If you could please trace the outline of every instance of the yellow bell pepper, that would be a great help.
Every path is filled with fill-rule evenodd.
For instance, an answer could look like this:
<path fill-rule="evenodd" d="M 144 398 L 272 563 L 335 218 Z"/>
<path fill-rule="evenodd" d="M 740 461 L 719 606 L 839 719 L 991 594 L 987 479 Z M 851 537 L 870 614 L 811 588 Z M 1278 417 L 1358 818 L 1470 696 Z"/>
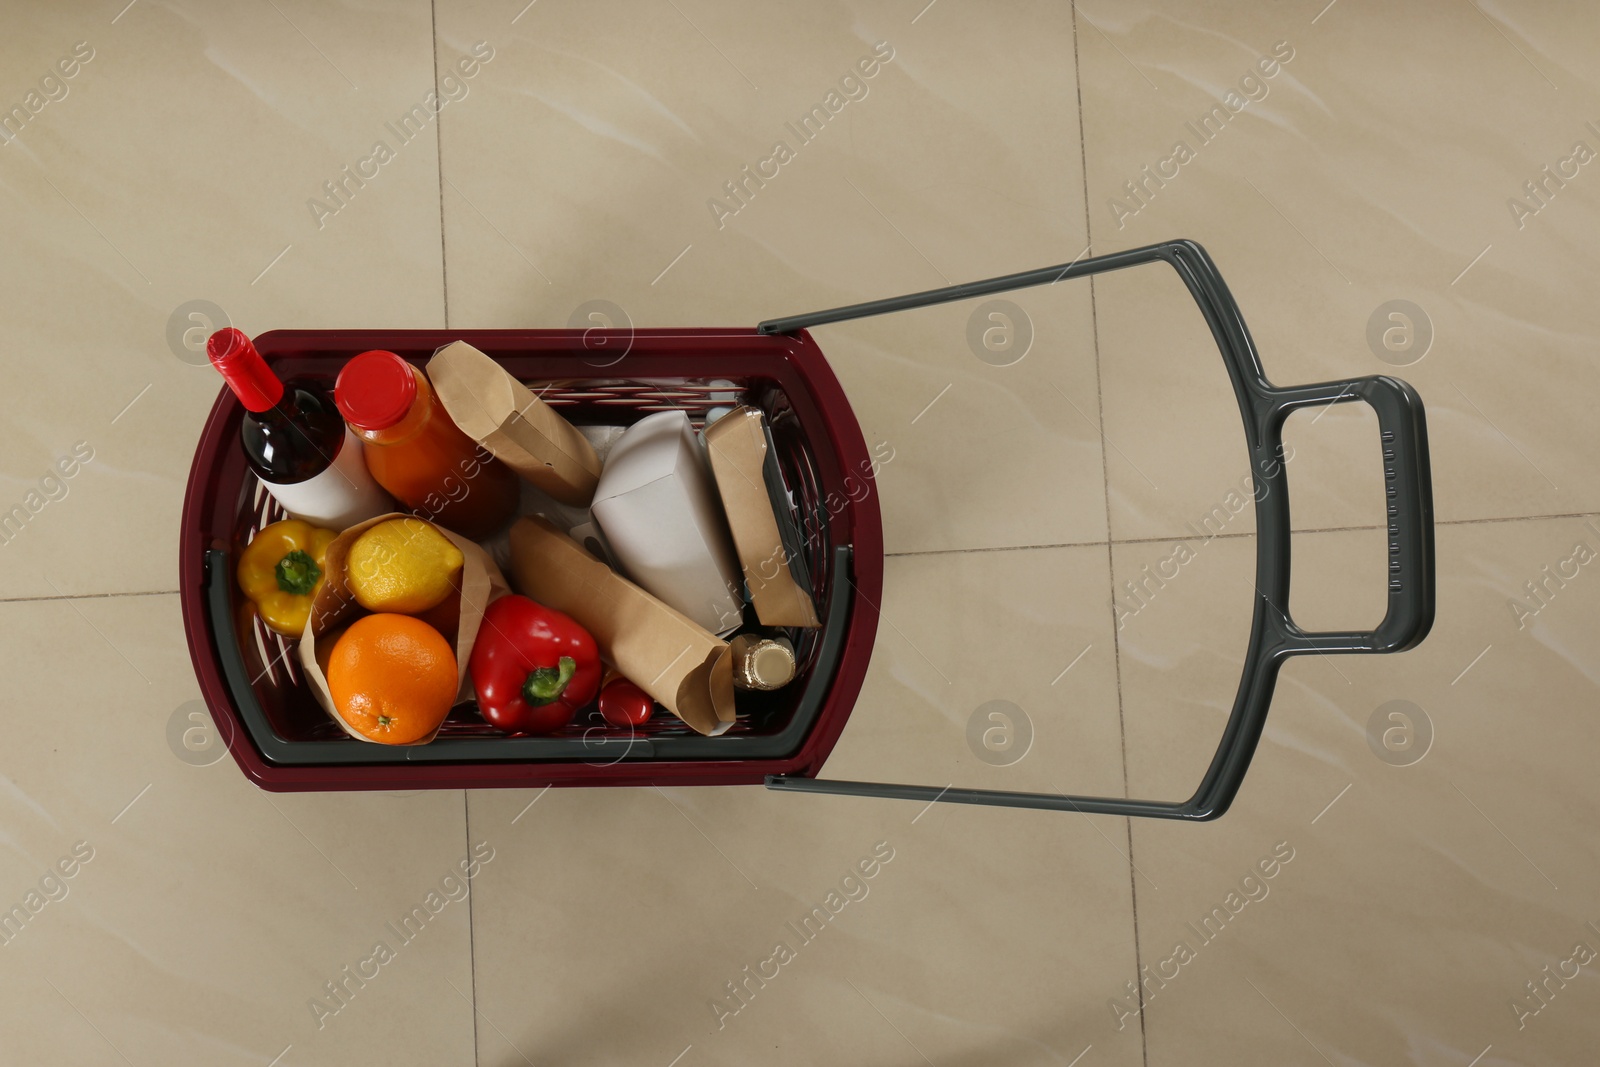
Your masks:
<path fill-rule="evenodd" d="M 262 529 L 241 554 L 236 573 L 241 590 L 254 603 L 261 618 L 271 629 L 287 637 L 300 637 L 308 620 L 314 596 L 323 579 L 327 546 L 338 535 L 333 531 L 314 527 L 303 521 L 290 519 L 273 523 Z"/>

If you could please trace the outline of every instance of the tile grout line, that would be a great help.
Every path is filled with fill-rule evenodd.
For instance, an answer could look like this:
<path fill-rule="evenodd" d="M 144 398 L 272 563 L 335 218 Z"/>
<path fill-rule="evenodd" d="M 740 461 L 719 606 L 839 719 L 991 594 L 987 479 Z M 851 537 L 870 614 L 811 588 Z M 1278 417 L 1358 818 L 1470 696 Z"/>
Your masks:
<path fill-rule="evenodd" d="M 1064 548 L 1084 548 L 1159 543 L 1185 539 L 1177 536 L 1164 537 L 1114 538 L 1103 541 L 1067 542 L 1027 545 L 917 550 L 885 553 L 886 557 L 901 558 L 954 554 L 1023 551 Z M 170 596 L 181 595 L 181 589 L 166 590 L 128 591 L 59 595 L 0 597 L 0 604 L 116 598 Z M 1561 519 L 1590 519 L 1600 511 L 1522 515 L 1449 520 L 1434 519 L 1434 526 L 1454 526 L 1546 521 Z M 1355 532 L 1384 529 L 1381 525 L 1348 526 L 1294 529 L 1292 533 Z M 1256 536 L 1254 532 L 1216 534 L 1213 540 L 1250 538 Z"/>
<path fill-rule="evenodd" d="M 1004 552 L 1064 548 L 1091 548 L 1103 546 L 1106 542 L 1097 540 L 1086 542 L 1069 542 L 1046 544 L 1007 546 L 918 550 L 885 553 L 886 557 L 895 558 L 946 555 L 951 554 Z"/>
<path fill-rule="evenodd" d="M 1108 522 L 1108 537 L 1106 542 L 1108 573 L 1113 601 L 1115 597 L 1114 574 L 1112 568 L 1112 542 L 1109 536 L 1109 478 L 1105 442 L 1103 401 L 1095 287 L 1093 275 L 1090 279 L 1091 327 L 1095 357 L 1097 416 L 1102 443 L 1102 487 Z M 1081 76 L 1077 70 L 1076 0 L 1071 5 L 1072 28 L 1080 139 L 1080 154 L 1084 183 L 1084 216 L 1087 240 L 1092 247 L 1092 229 L 1087 188 L 1087 169 L 1081 97 Z M 1114 663 L 1117 668 L 1119 729 L 1125 797 L 1128 787 L 1125 729 L 1120 685 L 1120 654 L 1118 634 L 1113 630 Z"/>
<path fill-rule="evenodd" d="M 1506 516 L 1450 520 L 1435 520 L 1435 526 L 1449 526 L 1483 524 L 1492 524 L 1531 521 L 1545 521 L 1557 519 L 1574 518 L 1588 519 L 1597 513 L 1593 511 L 1569 513 L 1556 513 L 1526 516 Z"/>
<path fill-rule="evenodd" d="M 442 116 L 441 112 L 434 123 L 436 143 L 436 160 L 438 179 L 441 267 L 441 290 L 445 330 L 449 330 L 448 271 L 444 216 L 444 184 L 442 150 Z M 473 1063 L 476 1067 L 482 1062 L 479 1044 L 479 1013 L 476 988 L 475 933 L 475 894 L 470 887 L 467 898 L 469 974 L 469 988 L 473 1043 Z M 439 93 L 437 12 L 435 0 L 430 0 L 430 20 L 432 32 L 432 57 L 435 95 Z M 469 790 L 462 789 L 465 853 L 469 858 L 473 855 L 470 822 L 470 807 Z"/>
<path fill-rule="evenodd" d="M 1168 542 L 1185 538 L 1173 537 L 1116 538 L 1105 541 L 1067 542 L 1027 545 L 960 548 L 885 552 L 886 557 L 896 558 L 954 554 L 1003 552 L 1063 548 L 1082 548 Z M 128 591 L 39 596 L 0 597 L 0 604 L 110 598 L 168 596 L 180 595 L 181 589 L 165 590 Z M 1450 526 L 1545 521 L 1571 518 L 1590 519 L 1600 512 L 1590 511 L 1522 516 L 1510 516 L 1434 521 L 1435 526 Z M 1355 532 L 1384 529 L 1380 524 L 1351 526 L 1295 529 L 1291 533 Z M 1254 538 L 1254 532 L 1217 534 L 1212 540 Z"/>
<path fill-rule="evenodd" d="M 1088 278 L 1091 310 L 1091 330 L 1095 360 L 1097 416 L 1101 441 L 1102 465 L 1102 482 L 1107 522 L 1106 553 L 1114 622 L 1116 589 L 1110 524 L 1109 471 L 1104 420 L 1103 389 L 1099 341 L 1095 276 Z M 1139 997 L 1139 1016 L 1142 1065 L 1148 1067 L 1148 1043 L 1145 1028 L 1144 988 L 1138 977 L 1142 974 L 1142 950 L 1139 937 L 1136 868 L 1133 852 L 1132 818 L 1123 817 L 1128 849 L 1128 873 L 1135 959 L 1135 981 Z M 1092 248 L 1093 239 L 1088 188 L 1086 139 L 1083 114 L 1081 67 L 1079 63 L 1076 0 L 1069 7 L 1074 57 L 1074 77 L 1078 109 L 1081 172 L 1083 180 L 1083 207 L 1087 247 Z M 1125 721 L 1121 683 L 1119 634 L 1113 628 L 1113 662 L 1117 693 L 1117 703 L 1124 797 L 1128 797 L 1128 768 Z"/>
<path fill-rule="evenodd" d="M 1028 552 L 1035 549 L 1093 549 L 1099 545 L 1152 544 L 1168 541 L 1182 541 L 1183 537 L 1113 537 L 1107 541 L 1062 541 L 1055 544 L 1009 544 L 979 549 L 925 549 L 912 552 L 884 552 L 885 557 L 898 558 L 922 555 L 956 555 L 963 552 Z M 1549 515 L 1498 515 L 1488 518 L 1435 518 L 1434 526 L 1474 526 L 1495 523 L 1522 523 L 1549 522 L 1558 518 L 1594 518 L 1599 512 L 1559 512 Z M 182 589 L 145 589 L 111 593 L 70 593 L 64 597 L 0 597 L 0 603 L 34 603 L 47 600 L 106 600 L 113 597 L 177 597 Z M 1382 530 L 1382 525 L 1374 526 L 1317 526 L 1290 533 L 1351 533 L 1364 530 Z M 1254 537 L 1255 533 L 1224 533 L 1213 536 L 1213 541 Z M 1094 286 L 1091 278 L 1090 289 L 1092 294 Z"/>
<path fill-rule="evenodd" d="M 75 600 L 132 597 L 143 597 L 177 595 L 181 590 L 158 590 L 154 591 L 143 591 L 71 594 L 65 595 L 9 597 L 0 597 L 0 604 L 51 601 L 71 601 Z"/>
<path fill-rule="evenodd" d="M 468 935 L 469 955 L 469 992 L 471 999 L 474 1045 L 474 1067 L 478 1067 L 481 1063 L 478 1045 L 479 1013 L 476 996 L 475 929 L 474 898 L 475 894 L 470 888 L 467 898 L 469 927 Z M 466 846 L 466 855 L 470 858 L 473 854 L 470 827 L 470 807 L 469 790 L 462 789 Z"/>
<path fill-rule="evenodd" d="M 1104 545 L 1117 546 L 1185 541 L 1193 539 L 1181 535 L 1159 536 L 1040 544 L 899 551 L 885 553 L 886 557 L 896 558 L 971 553 L 1003 552 L 1063 548 L 1090 548 Z M 1571 518 L 1586 519 L 1595 517 L 1600 511 L 1556 513 L 1525 516 L 1506 516 L 1447 520 L 1435 519 L 1434 526 L 1456 526 L 1546 521 Z M 1293 528 L 1291 534 L 1312 534 L 1338 532 L 1382 531 L 1382 524 Z M 1214 534 L 1208 540 L 1246 539 L 1256 537 L 1255 531 Z M 141 594 L 109 594 L 114 595 L 145 595 Z"/>
<path fill-rule="evenodd" d="M 450 328 L 448 297 L 448 279 L 443 197 L 444 182 L 442 158 L 442 108 L 434 124 L 436 140 L 436 161 L 438 174 L 441 262 L 441 286 L 445 330 Z M 438 40 L 436 2 L 430 0 L 430 16 L 432 27 L 434 90 L 437 99 L 439 90 L 438 63 Z"/>

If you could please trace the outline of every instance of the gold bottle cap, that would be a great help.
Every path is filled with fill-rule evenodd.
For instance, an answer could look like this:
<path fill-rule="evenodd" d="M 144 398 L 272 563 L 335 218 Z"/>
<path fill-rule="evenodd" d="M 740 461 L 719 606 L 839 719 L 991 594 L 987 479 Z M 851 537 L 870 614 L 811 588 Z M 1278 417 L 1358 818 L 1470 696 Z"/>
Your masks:
<path fill-rule="evenodd" d="M 733 642 L 734 683 L 737 687 L 749 690 L 771 690 L 779 688 L 791 681 L 796 673 L 796 661 L 792 647 L 786 640 L 757 637 L 753 635 L 742 635 Z"/>

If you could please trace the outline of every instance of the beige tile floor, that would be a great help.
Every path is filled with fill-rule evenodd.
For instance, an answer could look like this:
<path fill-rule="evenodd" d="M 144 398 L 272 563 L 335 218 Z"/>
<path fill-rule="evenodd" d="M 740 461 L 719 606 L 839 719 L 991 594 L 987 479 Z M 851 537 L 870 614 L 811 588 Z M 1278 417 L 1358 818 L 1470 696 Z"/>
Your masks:
<path fill-rule="evenodd" d="M 0 508 L 29 514 L 1 543 L 0 906 L 46 901 L 0 948 L 0 1063 L 807 1064 L 1586 1064 L 1600 1045 L 1599 991 L 1577 945 L 1600 949 L 1597 598 L 1587 554 L 1600 550 L 1598 303 L 1589 297 L 1600 219 L 1575 143 L 1600 150 L 1599 16 L 1585 5 L 1179 4 L 778 4 L 486 2 L 237 5 L 140 1 L 124 7 L 8 5 L 0 45 L 0 104 L 35 108 L 0 147 L 0 312 L 10 345 L 0 361 Z M 1246 785 L 1228 816 L 1205 826 L 713 789 L 268 795 L 181 738 L 199 707 L 176 598 L 176 532 L 193 441 L 219 386 L 186 342 L 221 314 L 240 327 L 562 327 L 586 301 L 611 300 L 636 325 L 732 324 L 1101 254 L 1182 235 L 1204 243 L 1230 280 L 1274 380 L 1295 383 L 1393 371 L 1418 386 L 1428 405 L 1438 516 L 1439 622 L 1423 647 L 1398 657 L 1292 661 Z M 963 304 L 817 330 L 868 437 L 895 445 L 879 483 L 890 559 L 874 663 L 829 775 L 1171 797 L 1191 789 L 1225 718 L 1242 658 L 1255 545 L 1248 509 L 1210 542 L 1190 531 L 1247 473 L 1232 396 L 1201 321 L 1171 274 L 1148 269 L 1011 295 L 1014 333 Z M 1318 629 L 1372 625 L 1384 609 L 1374 418 L 1350 405 L 1292 420 L 1297 618 Z M 881 861 L 867 892 L 734 1015 L 726 988 L 874 849 Z M 345 973 L 474 851 L 478 876 L 364 985 Z M 880 43 L 888 58 L 809 144 L 787 130 Z M 966 739 L 989 701 L 1008 701 L 1024 755 L 982 758 Z M 306 204 L 382 139 L 395 157 L 320 220 Z M 741 205 L 723 191 L 782 138 L 795 156 Z M 1141 606 L 1124 587 L 1187 540 L 1195 557 Z M 452 101 L 404 145 L 386 130 L 437 85 Z M 93 456 L 66 482 L 46 476 L 74 448 Z M 334 982 L 345 986 L 337 1014 L 309 1007 Z"/>

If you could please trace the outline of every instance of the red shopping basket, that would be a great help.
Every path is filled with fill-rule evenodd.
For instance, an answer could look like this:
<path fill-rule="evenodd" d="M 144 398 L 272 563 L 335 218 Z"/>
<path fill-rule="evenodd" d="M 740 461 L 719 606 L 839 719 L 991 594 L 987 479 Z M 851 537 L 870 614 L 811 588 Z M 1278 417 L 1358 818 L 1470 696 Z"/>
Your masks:
<path fill-rule="evenodd" d="M 258 350 L 280 376 L 332 383 L 346 360 L 366 349 L 390 349 L 420 367 L 439 347 L 462 339 L 490 355 L 575 423 L 626 425 L 654 411 L 684 410 L 697 426 L 714 405 L 744 402 L 764 410 L 803 540 L 802 559 L 823 626 L 790 632 L 800 670 L 789 685 L 769 693 L 742 694 L 738 722 L 724 736 L 702 737 L 675 719 L 659 716 L 635 730 L 610 728 L 596 715 L 579 719 L 554 736 L 510 738 L 481 720 L 471 705 L 457 707 L 428 746 L 393 747 L 354 741 L 333 724 L 303 683 L 291 644 L 261 624 L 233 578 L 238 553 L 261 527 L 285 515 L 249 472 L 237 440 L 244 409 L 225 388 L 207 420 L 193 463 L 182 517 L 180 588 L 189 644 L 204 698 L 240 769 L 262 788 L 281 791 L 566 785 L 753 784 L 770 775 L 815 774 L 836 741 L 861 685 L 874 637 L 883 570 L 882 532 L 871 457 L 839 383 L 810 337 L 767 336 L 739 329 L 650 329 L 633 331 L 274 331 L 255 339 Z"/>
<path fill-rule="evenodd" d="M 261 787 L 276 791 L 670 784 L 759 784 L 775 789 L 1191 820 L 1216 819 L 1234 799 L 1259 741 L 1280 665 L 1293 654 L 1396 653 L 1425 638 L 1434 614 L 1433 524 L 1427 436 L 1421 399 L 1408 384 L 1382 375 L 1285 388 L 1268 383 L 1237 305 L 1204 250 L 1190 241 L 1175 241 L 1043 269 L 763 323 L 756 329 L 457 331 L 274 331 L 255 342 L 279 375 L 332 382 L 346 360 L 365 349 L 390 349 L 419 366 L 445 344 L 462 339 L 487 353 L 577 424 L 628 424 L 654 411 L 683 409 L 698 426 L 712 406 L 739 401 L 764 410 L 803 543 L 801 558 L 823 626 L 790 632 L 800 667 L 794 682 L 774 692 L 741 694 L 738 722 L 722 737 L 701 737 L 676 720 L 659 717 L 635 730 L 610 728 L 594 713 L 550 737 L 511 738 L 480 720 L 471 704 L 455 708 L 432 743 L 394 748 L 353 740 L 331 722 L 304 685 L 289 644 L 262 624 L 233 581 L 236 556 L 258 529 L 284 514 L 250 474 L 237 441 L 243 409 L 224 388 L 201 433 L 186 493 L 180 547 L 180 594 L 191 653 L 204 699 L 241 770 Z M 872 457 L 838 381 L 805 328 L 1059 281 L 1160 261 L 1178 272 L 1207 319 L 1240 403 L 1256 486 L 1258 560 L 1252 633 L 1232 713 L 1205 778 L 1187 801 L 1156 801 L 817 779 L 861 688 L 875 634 L 885 560 Z M 1304 632 L 1289 617 L 1290 522 L 1281 433 L 1287 416 L 1298 408 L 1361 399 L 1376 409 L 1382 438 L 1389 541 L 1388 614 L 1374 631 Z"/>

